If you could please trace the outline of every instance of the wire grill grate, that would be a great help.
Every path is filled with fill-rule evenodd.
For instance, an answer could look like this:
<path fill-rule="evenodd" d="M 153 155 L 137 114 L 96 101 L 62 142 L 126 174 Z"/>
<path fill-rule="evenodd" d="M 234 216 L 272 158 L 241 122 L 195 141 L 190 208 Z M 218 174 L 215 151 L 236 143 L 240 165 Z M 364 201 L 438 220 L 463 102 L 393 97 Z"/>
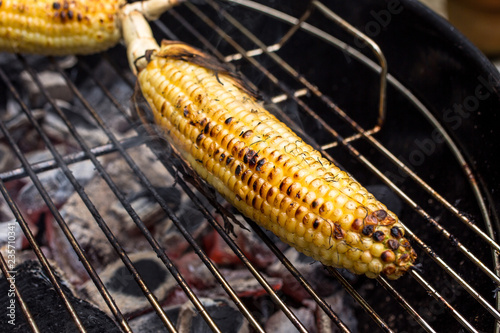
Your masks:
<path fill-rule="evenodd" d="M 500 319 L 499 308 L 491 294 L 485 294 L 484 289 L 493 290 L 499 285 L 496 252 L 500 247 L 488 234 L 492 231 L 490 216 L 472 171 L 445 130 L 424 106 L 408 89 L 389 74 L 386 79 L 395 92 L 409 101 L 445 137 L 450 154 L 454 155 L 458 165 L 465 169 L 473 193 L 478 200 L 477 209 L 485 224 L 484 231 L 387 147 L 393 145 L 384 142 L 390 124 L 381 126 L 380 139 L 375 133 L 380 130 L 365 130 L 364 126 L 370 126 L 335 104 L 320 86 L 309 81 L 303 69 L 297 69 L 289 63 L 290 44 L 300 34 L 309 34 L 329 47 L 333 45 L 348 53 L 374 72 L 374 78 L 383 70 L 367 56 L 313 25 L 323 5 L 316 3 L 302 10 L 312 16 L 304 21 L 283 12 L 245 0 L 231 1 L 231 5 L 209 2 L 199 6 L 188 3 L 170 12 L 154 24 L 155 31 L 161 38 L 180 39 L 209 50 L 221 59 L 237 64 L 254 82 L 259 81 L 268 98 L 265 101 L 277 103 L 277 115 L 333 161 L 333 156 L 347 150 L 355 162 L 342 158 L 339 163 L 357 165 L 357 168 L 371 174 L 370 178 L 384 184 L 400 197 L 407 210 L 418 216 L 405 226 L 413 245 L 418 245 L 418 252 L 427 264 L 436 266 L 435 270 L 413 271 L 401 282 L 388 283 L 383 277 L 375 282 L 363 280 L 361 284 L 348 280 L 335 269 L 327 269 L 382 331 L 404 330 L 394 321 L 391 310 L 404 317 L 404 325 L 433 333 L 443 327 L 426 318 L 437 318 L 429 316 L 419 300 L 430 294 L 437 302 L 439 309 L 446 309 L 445 319 L 454 320 L 453 327 L 462 327 L 472 332 L 493 328 Z M 175 325 L 132 263 L 125 246 L 108 226 L 84 185 L 81 185 L 68 166 L 88 159 L 151 247 L 213 331 L 221 331 L 200 300 L 197 293 L 165 252 L 164 244 L 161 245 L 141 219 L 125 194 L 127 190 L 120 187 L 103 164 L 102 158 L 116 153 L 129 167 L 130 177 L 135 177 L 171 220 L 255 331 L 265 331 L 263 326 L 169 205 L 133 157 L 131 151 L 151 148 L 180 187 L 268 294 L 276 309 L 280 309 L 300 332 L 308 331 L 292 309 L 292 303 L 275 291 L 265 276 L 246 256 L 232 236 L 223 228 L 212 212 L 227 212 L 222 203 L 200 181 L 189 181 L 193 176 L 176 154 L 163 144 L 147 138 L 130 115 L 127 105 L 132 103 L 118 100 L 111 89 L 100 81 L 99 74 L 88 61 L 95 61 L 91 58 L 78 58 L 77 72 L 98 88 L 120 120 L 138 130 L 136 134 L 122 139 L 105 116 L 109 110 L 89 101 L 90 97 L 81 89 L 81 83 L 71 75 L 71 72 L 61 68 L 56 59 L 50 59 L 50 64 L 63 78 L 84 111 L 109 141 L 97 146 L 91 146 L 40 81 L 37 67 L 29 64 L 29 59 L 18 55 L 16 61 L 27 71 L 50 106 L 61 119 L 78 148 L 76 152 L 63 155 L 33 115 L 33 111 L 23 98 L 22 92 L 3 66 L 0 68 L 0 80 L 21 109 L 52 157 L 48 161 L 30 163 L 4 121 L 0 121 L 0 131 L 18 160 L 20 167 L 0 172 L 0 191 L 80 332 L 87 331 L 57 279 L 26 218 L 9 192 L 9 182 L 28 178 L 35 186 L 123 332 L 132 332 L 127 320 L 39 178 L 47 170 L 60 169 L 72 185 L 119 257 L 130 272 L 168 331 L 176 331 Z M 378 160 L 382 159 L 405 176 L 465 228 L 469 228 L 486 249 L 477 254 L 470 250 L 470 242 L 465 245 L 441 222 L 432 208 L 427 209 L 401 186 L 390 179 Z M 348 332 L 356 329 L 347 326 L 316 289 L 269 238 L 269 236 L 251 221 L 247 222 L 340 331 Z M 266 25 L 269 21 L 280 22 L 276 40 L 283 40 L 283 45 L 263 34 L 260 38 L 254 35 L 260 28 L 249 29 L 237 14 L 256 12 Z M 125 83 L 131 96 L 135 85 L 123 63 L 118 61 L 111 54 L 113 52 L 125 53 L 119 47 L 98 60 L 113 68 L 113 79 Z M 477 277 L 464 277 L 463 270 L 440 253 L 433 236 L 457 249 L 451 254 L 469 262 Z M 16 295 L 31 331 L 40 331 L 24 300 L 31 295 Z M 370 298 L 363 284 L 383 288 Z M 475 303 L 476 312 L 467 313 L 462 298 Z M 0 262 L 4 278 L 11 277 L 3 254 Z M 292 105 L 302 113 L 300 116 L 282 111 Z M 309 133 L 308 126 L 320 127 L 321 136 Z M 450 279 L 450 288 L 442 289 L 443 284 L 439 279 Z M 421 233 L 421 223 L 432 236 Z M 493 253 L 493 263 L 482 253 Z M 376 97 L 373 104 L 373 113 L 377 119 Z M 448 292 L 451 289 L 462 296 L 458 298 Z M 434 279 L 432 274 L 437 268 L 439 275 Z"/>

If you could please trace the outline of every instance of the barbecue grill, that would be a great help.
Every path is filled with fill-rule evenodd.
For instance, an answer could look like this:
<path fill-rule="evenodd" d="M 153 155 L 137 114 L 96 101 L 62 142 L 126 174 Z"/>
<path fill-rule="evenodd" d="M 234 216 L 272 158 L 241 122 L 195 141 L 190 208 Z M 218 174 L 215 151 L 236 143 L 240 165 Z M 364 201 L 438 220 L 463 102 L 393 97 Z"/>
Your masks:
<path fill-rule="evenodd" d="M 284 323 L 302 332 L 312 329 L 295 310 L 301 303 L 276 286 L 265 270 L 248 257 L 235 236 L 236 230 L 257 235 L 295 283 L 296 293 L 314 301 L 318 332 L 338 331 L 433 332 L 447 331 L 500 332 L 498 243 L 499 173 L 492 163 L 498 148 L 495 126 L 500 99 L 500 74 L 458 31 L 416 1 L 358 1 L 356 6 L 344 1 L 306 2 L 232 0 L 225 2 L 188 2 L 170 11 L 151 24 L 157 39 L 182 40 L 207 51 L 235 66 L 259 91 L 267 107 L 315 147 L 354 176 L 401 217 L 408 237 L 418 254 L 418 266 L 401 279 L 389 282 L 383 277 L 372 280 L 329 267 L 313 272 L 326 275 L 327 286 L 314 283 L 311 264 L 299 265 L 280 244 L 251 221 L 244 221 L 192 173 L 165 143 L 145 134 L 144 128 L 134 116 L 134 108 L 145 107 L 139 96 L 134 95 L 134 79 L 128 68 L 123 45 L 96 56 L 59 58 L 4 55 L 0 66 L 1 106 L 0 134 L 7 151 L 16 158 L 0 170 L 3 209 L 17 221 L 16 247 L 23 235 L 27 240 L 26 250 L 15 249 L 19 262 L 24 252 L 33 253 L 58 296 L 60 318 L 70 318 L 60 331 L 92 331 L 65 283 L 59 278 L 46 248 L 41 220 L 54 220 L 54 236 L 62 239 L 73 252 L 58 255 L 80 260 L 84 276 L 75 278 L 92 285 L 90 299 L 112 318 L 119 330 L 133 332 L 133 320 L 143 314 L 130 315 L 103 279 L 104 262 L 97 251 L 85 247 L 71 225 L 71 215 L 61 213 L 68 198 L 59 198 L 42 178 L 56 169 L 83 206 L 92 223 L 100 228 L 112 253 L 132 275 L 154 316 L 166 331 L 177 331 L 179 319 L 161 301 L 132 257 L 134 246 L 122 238 L 108 220 L 95 189 L 74 170 L 83 163 L 95 171 L 112 200 L 125 212 L 128 225 L 157 257 L 207 326 L 214 331 L 224 331 L 203 298 L 206 294 L 187 280 L 183 269 L 154 232 L 118 175 L 137 180 L 135 191 L 155 203 L 162 218 L 168 218 L 194 254 L 192 265 L 205 268 L 252 331 L 264 331 L 269 313 L 283 312 Z M 245 269 L 265 292 L 259 303 L 241 293 L 238 285 L 231 284 L 225 267 L 213 262 L 200 238 L 176 211 L 177 199 L 161 190 L 165 186 L 185 197 L 224 242 Z M 45 330 L 30 294 L 16 288 L 17 324 L 36 332 Z M 345 305 L 357 310 L 355 325 L 330 304 L 326 290 L 341 288 L 350 295 Z M 47 68 L 64 80 L 70 103 L 62 103 L 41 77 Z M 35 215 L 19 193 L 19 184 L 29 184 L 44 201 L 43 213 Z M 40 105 L 57 116 L 64 135 L 55 140 Z M 3 252 L 0 261 L 4 281 L 17 277 L 15 267 L 9 266 L 9 257 Z M 150 170 L 140 159 L 148 153 L 163 164 L 163 169 Z M 107 161 L 119 160 L 128 167 L 116 173 Z M 31 81 L 38 99 L 28 95 L 22 82 Z M 36 149 L 45 153 L 36 162 L 27 158 Z M 9 119 L 11 109 L 19 109 L 21 120 Z M 97 128 L 96 134 L 86 135 L 85 126 Z M 34 134 L 19 137 L 19 127 Z"/>

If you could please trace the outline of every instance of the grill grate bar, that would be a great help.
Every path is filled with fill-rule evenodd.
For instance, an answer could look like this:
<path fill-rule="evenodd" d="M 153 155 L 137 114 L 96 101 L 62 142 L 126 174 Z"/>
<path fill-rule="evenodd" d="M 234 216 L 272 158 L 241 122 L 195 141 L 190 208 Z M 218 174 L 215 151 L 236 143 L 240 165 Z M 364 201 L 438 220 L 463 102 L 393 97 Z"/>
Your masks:
<path fill-rule="evenodd" d="M 457 273 L 440 257 L 429 247 L 409 229 L 405 225 L 405 230 L 407 231 L 407 235 L 414 241 L 442 268 L 456 281 L 474 298 L 489 312 L 498 320 L 500 320 L 500 313 L 489 303 L 476 291 Z M 443 298 L 437 298 L 440 300 Z"/>
<path fill-rule="evenodd" d="M 288 98 L 287 94 L 281 94 L 271 98 L 271 102 L 275 104 L 278 104 L 282 102 L 287 100 Z M 308 94 L 308 90 L 306 89 L 298 89 L 300 90 L 296 90 L 293 94 L 294 97 L 297 98 L 305 96 Z"/>
<path fill-rule="evenodd" d="M 244 57 L 243 55 L 239 53 L 235 53 L 224 57 L 224 62 L 234 62 L 245 58 Z M 265 53 L 263 49 L 259 48 L 249 50 L 245 52 L 245 57 L 255 57 L 261 55 Z M 278 51 L 281 47 L 283 45 L 277 44 L 270 45 L 265 48 L 266 52 L 274 52 Z"/>
<path fill-rule="evenodd" d="M 91 114 L 112 141 L 118 148 L 122 156 L 143 184 L 153 196 L 157 202 L 166 213 L 186 239 L 194 249 L 204 263 L 219 281 L 222 286 L 247 318 L 254 328 L 259 331 L 263 331 L 258 323 L 241 301 L 232 288 L 196 242 L 168 206 L 165 201 L 150 182 L 130 156 L 120 146 L 115 136 L 106 127 L 97 113 L 89 106 Z M 102 84 L 97 79 L 86 64 L 82 62 L 81 66 L 93 80 L 105 93 L 110 99 L 115 106 L 125 117 L 132 124 L 131 118 L 127 117 L 126 112 L 123 108 Z M 195 203 L 204 208 L 197 198 L 192 192 L 188 192 L 189 189 L 183 180 L 176 176 L 176 171 L 169 166 L 166 169 L 175 177 L 178 184 L 182 185 L 185 191 Z M 74 85 L 64 73 L 59 69 L 64 76 L 68 83 L 83 102 L 84 99 Z M 217 224 L 209 212 L 205 210 L 204 215 L 212 222 Z M 171 151 L 170 147 L 164 151 Z"/>
<path fill-rule="evenodd" d="M 394 332 L 390 328 L 380 316 L 370 305 L 358 292 L 335 268 L 331 267 L 326 267 L 327 271 L 335 277 L 349 293 L 363 308 L 368 314 L 377 324 L 383 331 L 388 332 Z"/>
<path fill-rule="evenodd" d="M 8 193 L 4 186 L 2 181 L 1 185 L 2 193 L 10 208 L 23 231 L 24 234 L 34 251 L 38 259 L 44 268 L 47 275 L 74 322 L 77 328 L 81 332 L 86 332 L 82 324 L 80 319 L 65 293 L 64 293 L 60 284 L 56 279 L 55 274 L 49 264 L 47 259 L 36 242 L 34 237 L 26 221 L 17 206 Z M 32 181 L 37 188 L 40 194 L 56 220 L 60 225 L 67 238 L 81 259 L 84 259 L 83 252 L 62 219 L 54 204 L 38 178 L 31 168 L 26 158 L 6 128 L 4 122 L 0 120 L 0 129 L 4 134 L 14 152 L 27 171 Z M 0 76 L 6 84 L 15 97 L 20 98 L 15 89 L 2 69 L 0 69 Z M 19 99 L 18 101 L 28 116 L 32 116 L 24 103 Z M 94 273 L 95 278 L 99 279 L 91 267 L 88 268 Z M 119 317 L 119 311 L 115 314 Z"/>
<path fill-rule="evenodd" d="M 144 144 L 147 138 L 136 136 L 119 141 L 119 145 L 117 146 L 113 144 L 106 144 L 89 149 L 97 157 L 106 155 L 117 151 L 119 146 L 129 149 Z M 24 167 L 20 167 L 4 172 L 0 173 L 0 179 L 6 182 L 22 178 L 29 176 Z M 60 167 L 55 159 L 49 159 L 49 160 L 33 163 L 30 165 L 35 173 L 39 173 L 55 169 Z M 64 162 L 69 165 L 89 159 L 85 154 L 86 153 L 80 151 L 80 152 L 73 153 L 63 156 Z"/>
<path fill-rule="evenodd" d="M 362 135 L 363 132 L 372 134 L 377 132 L 381 129 L 386 117 L 386 98 L 387 76 L 388 72 L 386 59 L 380 47 L 374 41 L 340 17 L 319 1 L 317 0 L 311 0 L 309 5 L 313 8 L 316 8 L 325 16 L 330 20 L 341 26 L 345 30 L 368 46 L 377 59 L 380 64 L 381 72 L 380 70 L 379 89 L 379 102 L 377 123 L 374 128 L 367 131 L 361 131 L 358 135 Z"/>
<path fill-rule="evenodd" d="M 17 300 L 21 306 L 21 310 L 29 326 L 31 331 L 35 333 L 39 333 L 40 331 L 34 319 L 18 289 L 14 285 L 14 289 L 9 287 L 9 293 L 11 289 L 13 289 Z M 0 251 L 0 268 L 3 274 L 7 281 L 11 282 L 13 278 L 15 279 L 15 271 L 11 271 L 8 266 L 6 262 L 2 253 Z M 7 199 L 11 200 L 11 199 L 5 187 L 3 182 L 0 182 L 0 190 L 7 201 Z M 7 246 L 7 255 L 9 259 L 9 253 L 10 248 Z M 14 277 L 12 275 L 10 274 L 14 274 Z"/>
<path fill-rule="evenodd" d="M 82 187 L 74 177 L 60 155 L 45 134 L 37 124 L 33 123 L 35 127 L 65 174 L 89 210 L 99 226 L 103 231 L 112 246 L 147 297 L 153 307 L 164 324 L 171 332 L 175 332 L 176 330 L 172 322 L 166 315 L 158 301 L 145 284 L 129 258 L 99 213 Z M 54 101 L 47 93 L 34 70 L 28 66 L 23 57 L 19 56 L 19 58 L 37 85 L 44 96 L 64 122 L 71 134 L 77 141 L 86 154 L 90 159 L 103 179 L 111 180 L 96 157 L 91 154 L 90 150 L 83 140 L 61 110 Z M 115 316 L 118 315 L 123 318 L 118 319 L 119 323 L 123 325 L 126 332 L 131 330 L 125 320 L 121 315 L 104 285 L 93 269 L 90 270 L 91 264 L 82 252 L 79 256 L 80 260 L 92 273 L 96 278 L 96 286 Z M 60 222 L 70 233 L 64 235 L 69 239 L 72 238 L 72 242 L 77 243 L 64 220 L 60 217 Z M 126 202 L 118 189 L 110 187 L 117 196 L 122 196 L 123 202 Z M 78 245 L 79 252 L 83 251 Z M 58 211 L 54 211 L 60 216 Z"/>
<path fill-rule="evenodd" d="M 459 322 L 466 328 L 471 332 L 479 333 L 464 317 L 449 304 L 443 296 L 441 296 L 439 292 L 433 288 L 413 269 L 410 273 L 415 280 L 419 282 L 434 298 L 446 306 L 446 307 Z"/>
<path fill-rule="evenodd" d="M 224 59 L 224 55 L 211 43 L 190 24 L 188 20 L 186 20 L 183 16 L 179 15 L 175 9 L 170 9 L 167 13 L 174 17 L 183 27 L 194 36 L 206 47 L 210 50 L 211 54 L 215 55 L 219 59 Z M 161 27 L 162 22 L 153 22 Z M 164 34 L 169 37 L 174 37 L 167 34 Z M 165 29 L 161 29 L 163 33 Z"/>
<path fill-rule="evenodd" d="M 400 304 L 415 320 L 426 332 L 436 332 L 414 309 L 406 300 L 406 299 L 401 296 L 388 282 L 385 278 L 379 276 L 377 279 L 378 283 L 379 283 L 390 293 L 392 297 L 396 299 Z"/>
<path fill-rule="evenodd" d="M 382 148 L 381 144 L 370 136 L 367 136 L 363 129 L 334 104 L 329 98 L 325 96 L 314 86 L 281 59 L 277 54 L 266 52 L 266 47 L 261 41 L 218 5 L 212 1 L 207 1 L 210 5 L 234 26 L 265 52 L 265 53 L 297 80 L 302 83 L 336 112 L 341 114 L 343 118 L 353 125 L 362 135 Z M 350 144 L 346 143 L 342 137 L 303 103 L 299 100 L 295 99 L 300 106 L 304 108 L 309 115 L 320 121 L 322 126 L 332 134 L 340 142 L 356 157 L 373 172 L 376 174 L 411 206 L 421 215 L 434 226 L 438 226 L 438 232 L 443 233 L 444 229 L 422 209 L 417 205 L 399 189 L 354 148 Z M 496 309 L 492 306 L 481 296 L 455 272 L 425 244 L 419 240 L 419 244 L 422 248 L 428 254 L 449 274 L 466 289 L 468 293 L 474 297 L 479 303 L 498 319 L 500 314 Z M 252 64 L 256 63 L 255 59 L 245 57 L 246 53 L 241 47 L 199 10 L 191 4 L 186 4 L 192 11 L 229 43 Z M 457 244 L 459 249 L 473 262 L 491 278 L 496 281 L 500 281 L 500 279 L 469 251 L 460 243 L 456 243 L 457 240 L 448 233 L 449 239 L 453 244 Z M 269 75 L 267 71 L 262 72 L 274 83 L 281 87 L 274 76 Z"/>
<path fill-rule="evenodd" d="M 245 219 L 247 222 L 257 234 L 266 244 L 282 263 L 289 271 L 300 283 L 307 291 L 311 295 L 315 301 L 321 308 L 337 325 L 343 332 L 349 332 L 349 330 L 337 315 L 332 310 L 326 302 L 316 292 L 303 276 L 277 247 L 269 237 L 256 223 L 246 217 Z"/>

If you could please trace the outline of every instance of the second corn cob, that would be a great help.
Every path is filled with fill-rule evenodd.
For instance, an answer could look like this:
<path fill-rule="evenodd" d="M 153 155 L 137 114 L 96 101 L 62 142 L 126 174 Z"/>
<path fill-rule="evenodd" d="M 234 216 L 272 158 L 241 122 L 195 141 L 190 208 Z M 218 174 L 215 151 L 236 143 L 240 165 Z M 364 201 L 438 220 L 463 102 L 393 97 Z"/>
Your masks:
<path fill-rule="evenodd" d="M 396 280 L 413 265 L 417 256 L 404 236 L 404 231 L 396 216 L 346 173 L 328 161 L 261 106 L 234 76 L 215 60 L 204 53 L 180 42 L 164 42 L 160 49 L 148 37 L 146 48 L 154 49 L 143 53 L 138 74 L 138 81 L 142 92 L 151 107 L 155 122 L 172 144 L 178 149 L 194 170 L 246 216 L 277 235 L 285 242 L 326 265 L 345 268 L 355 273 L 374 278 L 381 274 Z M 131 54 L 141 54 L 140 48 L 134 48 L 140 43 L 135 37 L 149 35 L 145 32 L 125 40 L 130 47 L 129 54 L 132 68 L 137 64 Z"/>
<path fill-rule="evenodd" d="M 0 51 L 49 55 L 89 54 L 102 51 L 117 44 L 121 38 L 121 24 L 120 19 L 122 11 L 139 10 L 151 20 L 171 7 L 178 4 L 181 0 L 151 0 L 129 4 L 124 0 L 0 0 Z"/>
<path fill-rule="evenodd" d="M 61 0 L 47 1 L 28 1 L 2 0 L 0 7 L 0 50 L 12 52 L 59 55 L 66 54 L 84 54 L 98 52 L 106 49 L 117 43 L 121 37 L 118 13 L 121 6 L 125 4 L 126 0 L 98 0 L 76 1 Z"/>

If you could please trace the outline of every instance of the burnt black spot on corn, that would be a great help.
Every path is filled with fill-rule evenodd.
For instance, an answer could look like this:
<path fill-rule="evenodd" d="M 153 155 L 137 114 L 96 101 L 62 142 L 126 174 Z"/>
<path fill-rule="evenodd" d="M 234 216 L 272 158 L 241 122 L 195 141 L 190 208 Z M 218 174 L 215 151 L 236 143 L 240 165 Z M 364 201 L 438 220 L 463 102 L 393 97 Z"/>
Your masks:
<path fill-rule="evenodd" d="M 392 280 L 401 277 L 413 264 L 417 256 L 405 238 L 397 216 L 346 173 L 327 160 L 261 106 L 240 80 L 223 65 L 204 53 L 180 42 L 164 42 L 161 48 L 153 53 L 147 66 L 139 71 L 138 80 L 144 96 L 150 104 L 156 122 L 163 131 L 170 134 L 167 138 L 178 149 L 199 175 L 212 185 L 230 202 L 244 214 L 300 251 L 330 266 L 345 268 L 355 273 L 374 278 L 383 273 Z M 176 112 L 176 105 L 191 110 L 186 114 Z M 212 155 L 214 151 L 227 157 L 226 162 Z M 161 113 L 162 105 L 167 105 Z"/>
<path fill-rule="evenodd" d="M 372 225 L 369 225 L 365 226 L 362 230 L 362 234 L 366 236 L 371 236 L 373 233 L 373 227 Z"/>
<path fill-rule="evenodd" d="M 386 237 L 385 236 L 384 232 L 380 231 L 376 231 L 372 236 L 375 241 L 379 242 L 384 241 L 382 240 Z"/>
<path fill-rule="evenodd" d="M 259 160 L 256 165 L 256 171 L 261 171 L 262 168 L 265 163 L 266 163 L 266 159 L 264 158 L 263 158 Z"/>

